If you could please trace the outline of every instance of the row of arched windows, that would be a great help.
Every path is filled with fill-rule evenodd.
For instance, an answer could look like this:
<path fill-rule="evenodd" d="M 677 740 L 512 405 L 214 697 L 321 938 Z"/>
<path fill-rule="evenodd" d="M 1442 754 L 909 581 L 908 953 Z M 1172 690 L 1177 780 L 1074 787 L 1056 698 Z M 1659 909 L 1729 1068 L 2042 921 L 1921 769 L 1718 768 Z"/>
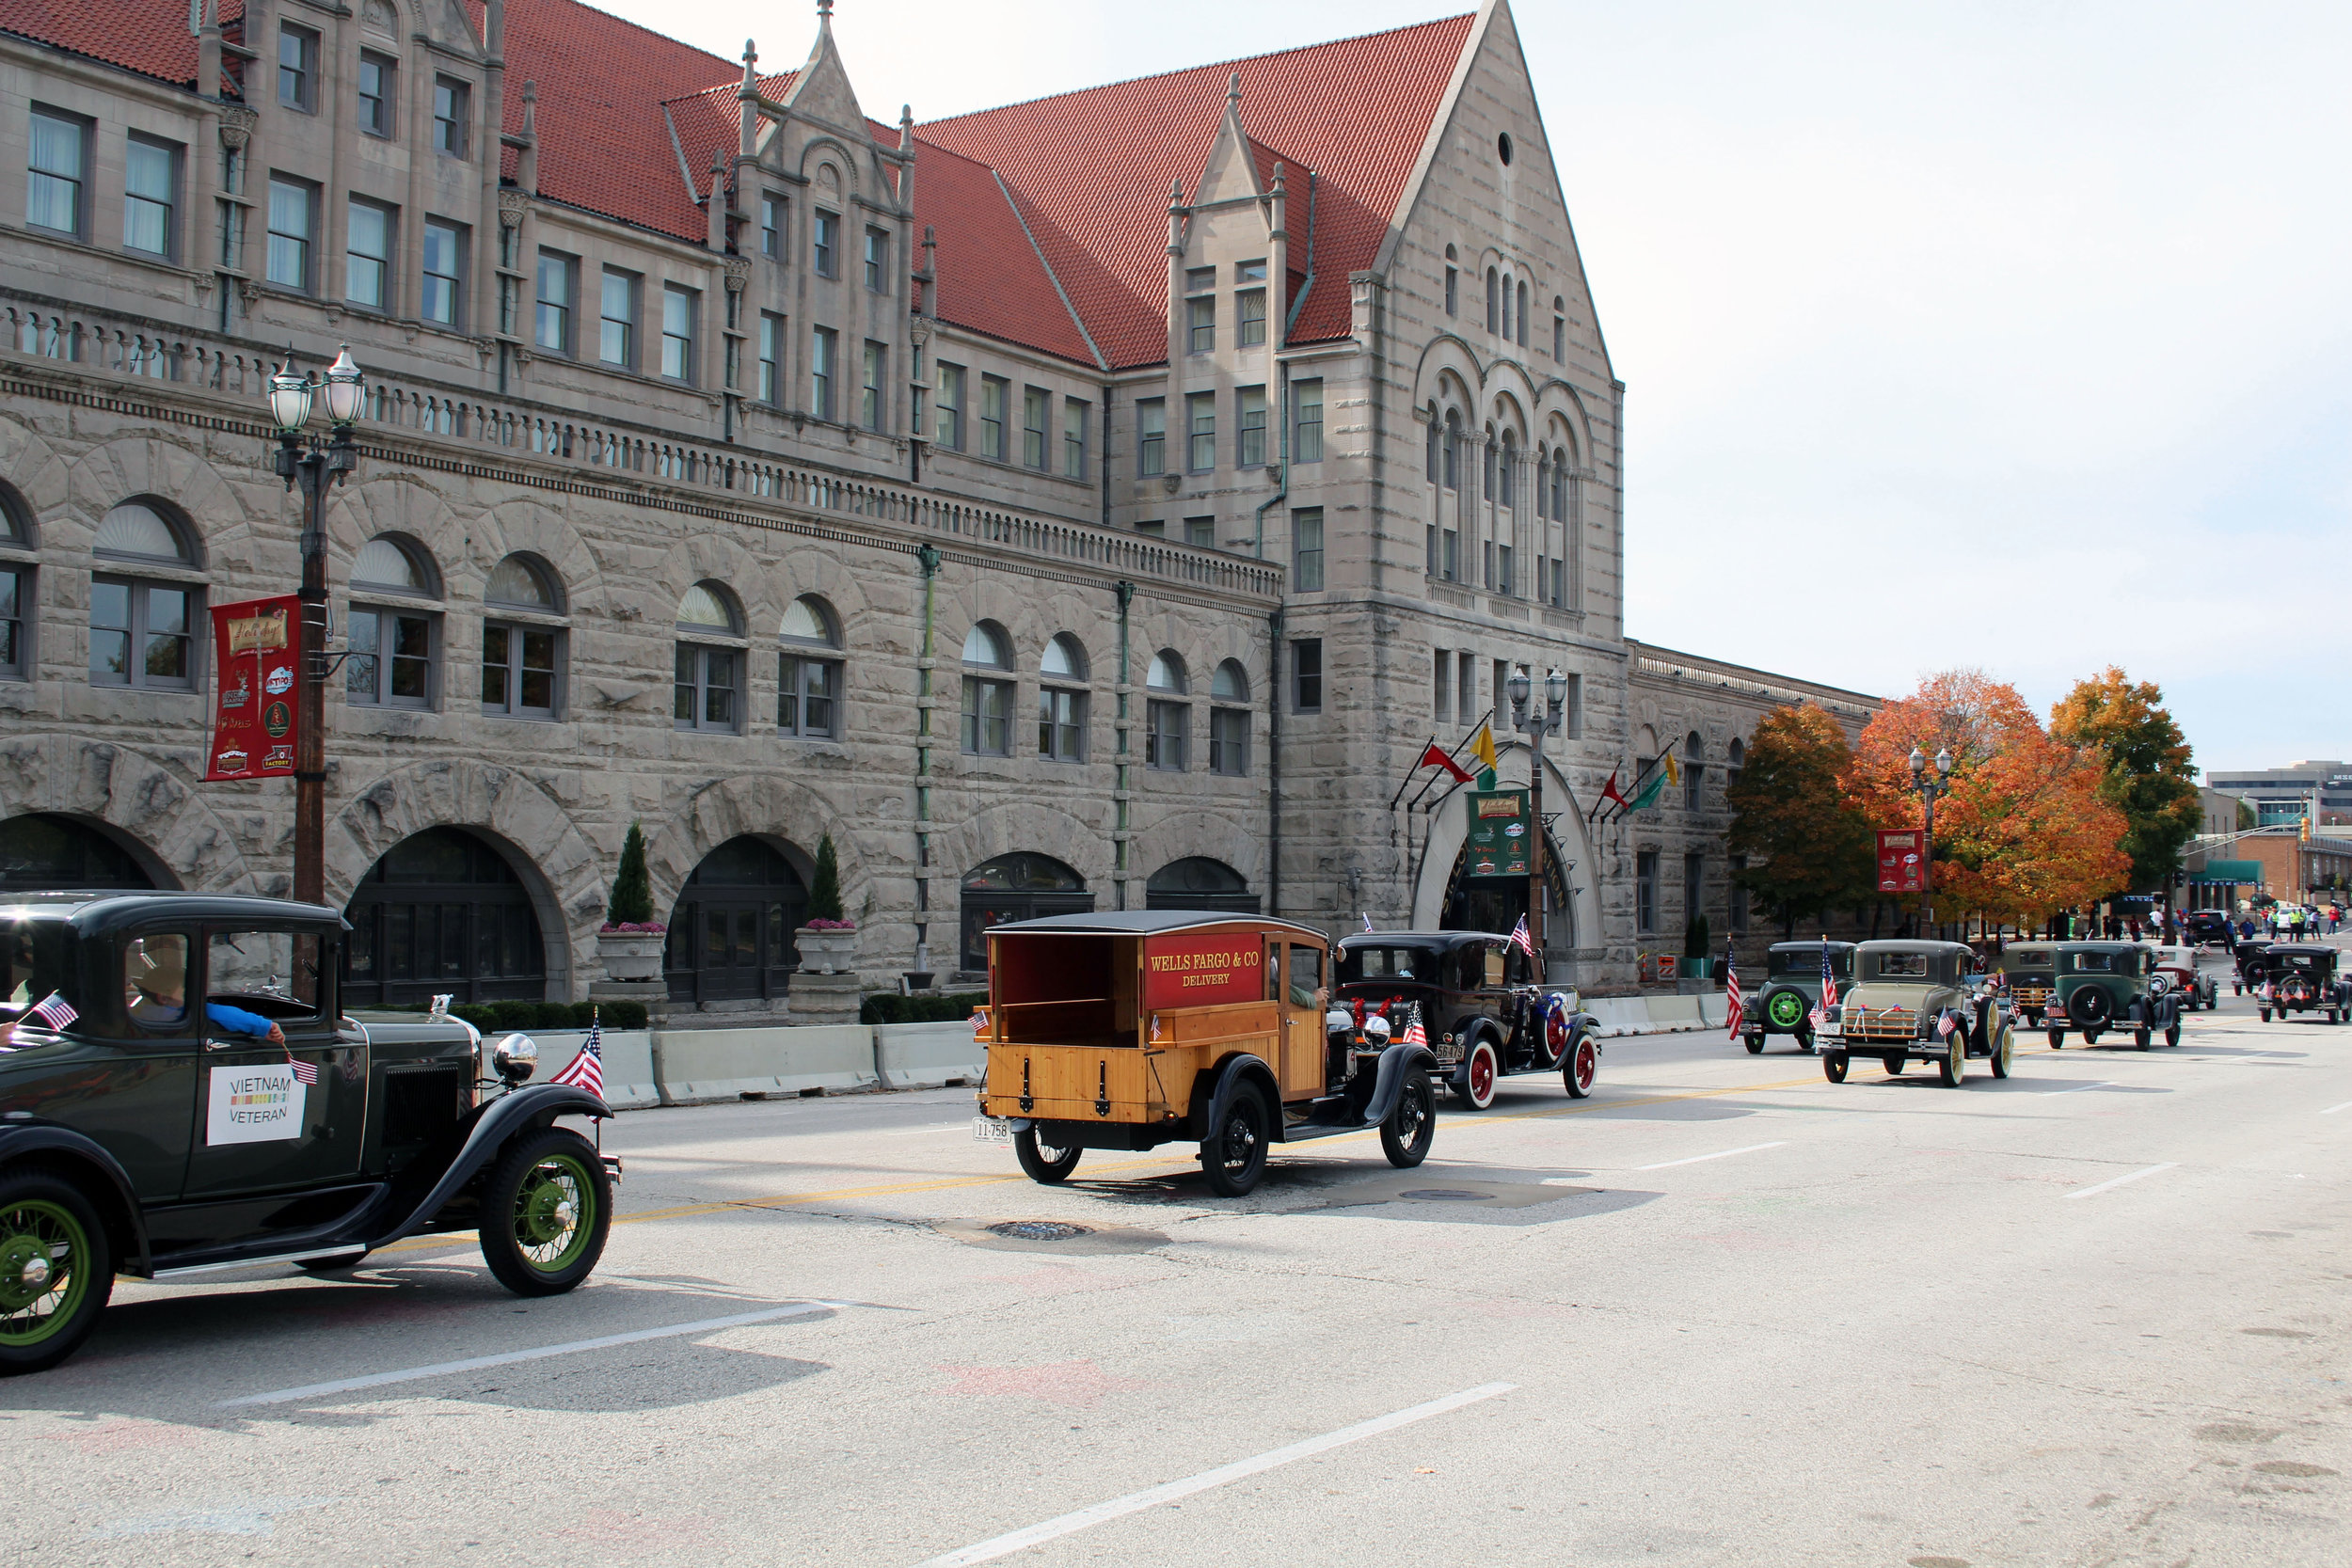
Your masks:
<path fill-rule="evenodd" d="M 1485 272 L 1485 329 L 1491 336 L 1522 348 L 1529 347 L 1535 329 L 1533 321 L 1534 310 L 1529 282 L 1501 265 L 1489 265 Z M 1445 248 L 1444 309 L 1450 318 L 1460 314 L 1460 266 L 1457 247 L 1450 243 Z M 1564 296 L 1555 295 L 1551 301 L 1550 353 L 1555 359 L 1565 361 L 1565 309 Z"/>
<path fill-rule="evenodd" d="M 993 621 L 976 622 L 963 642 L 960 744 L 965 754 L 1010 757 L 1017 750 L 1015 662 L 1007 632 Z M 1088 761 L 1089 659 L 1077 638 L 1061 632 L 1048 641 L 1037 669 L 1036 755 L 1052 761 Z M 1193 685 L 1184 659 L 1171 648 L 1155 653 L 1146 668 L 1145 766 L 1160 770 L 1187 771 L 1192 766 Z M 1209 771 L 1234 777 L 1248 772 L 1249 680 L 1239 661 L 1228 658 L 1216 666 L 1209 683 Z"/>

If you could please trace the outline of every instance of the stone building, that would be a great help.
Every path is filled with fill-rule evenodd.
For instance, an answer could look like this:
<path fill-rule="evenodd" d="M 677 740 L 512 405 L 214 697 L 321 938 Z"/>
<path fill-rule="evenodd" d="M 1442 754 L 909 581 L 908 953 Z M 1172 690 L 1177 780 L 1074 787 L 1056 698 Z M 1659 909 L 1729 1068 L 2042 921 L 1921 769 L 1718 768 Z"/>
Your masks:
<path fill-rule="evenodd" d="M 1555 856 L 1552 966 L 1600 985 L 1631 977 L 1646 877 L 1677 866 L 1648 913 L 1677 933 L 1691 892 L 1730 925 L 1719 792 L 1753 717 L 1786 692 L 1866 714 L 1869 699 L 1629 643 L 1622 626 L 1622 406 L 1508 5 L 1387 33 L 1142 79 L 922 125 L 866 118 L 819 4 L 815 44 L 796 71 L 720 59 L 567 0 L 199 0 L 186 20 L 119 0 L 0 1 L 0 881 L 283 890 L 290 880 L 291 792 L 282 783 L 203 784 L 210 606 L 292 590 L 301 508 L 272 473 L 262 380 L 281 358 L 316 369 L 346 342 L 370 377 L 360 468 L 327 506 L 334 623 L 327 884 L 355 920 L 348 994 L 360 1001 L 584 995 L 618 846 L 632 820 L 646 831 L 674 1006 L 784 1011 L 816 848 L 834 839 L 868 980 L 973 970 L 989 924 L 1075 907 L 1248 907 L 1339 927 L 1524 910 L 1525 889 L 1466 886 L 1461 806 L 1413 814 L 1391 803 L 1428 737 L 1460 741 L 1519 665 L 1566 676 L 1566 725 L 1545 757 Z M 1691 749 L 1700 793 L 1598 842 L 1581 824 L 1601 782 L 1665 745 Z"/>

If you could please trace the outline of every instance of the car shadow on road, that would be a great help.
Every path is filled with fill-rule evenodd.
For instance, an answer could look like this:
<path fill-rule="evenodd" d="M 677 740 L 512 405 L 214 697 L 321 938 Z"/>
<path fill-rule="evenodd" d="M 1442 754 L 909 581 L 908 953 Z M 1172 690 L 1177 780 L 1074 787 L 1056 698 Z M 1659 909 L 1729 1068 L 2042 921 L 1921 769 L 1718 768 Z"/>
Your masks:
<path fill-rule="evenodd" d="M 1311 1163 L 1270 1163 L 1258 1188 L 1245 1199 L 1216 1198 L 1198 1172 L 1180 1172 L 1094 1183 L 1073 1181 L 1069 1187 L 1108 1203 L 1160 1207 L 1173 1205 L 1267 1215 L 1289 1215 L 1343 1211 L 1351 1216 L 1523 1227 L 1614 1212 L 1651 1201 L 1658 1194 L 1630 1194 L 1582 1185 L 1583 1170 L 1547 1177 L 1526 1169 L 1436 1164 L 1402 1170 L 1323 1161 Z"/>

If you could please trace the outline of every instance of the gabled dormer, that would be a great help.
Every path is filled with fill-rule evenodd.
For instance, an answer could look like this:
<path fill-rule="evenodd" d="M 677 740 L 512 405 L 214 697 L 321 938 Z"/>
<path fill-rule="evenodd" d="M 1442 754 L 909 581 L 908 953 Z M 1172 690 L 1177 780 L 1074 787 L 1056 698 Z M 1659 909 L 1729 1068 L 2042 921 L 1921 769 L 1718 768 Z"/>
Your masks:
<path fill-rule="evenodd" d="M 1186 380 L 1186 365 L 1233 367 L 1242 359 L 1279 350 L 1288 303 L 1296 286 L 1288 266 L 1288 182 L 1293 166 L 1272 148 L 1249 135 L 1244 126 L 1240 75 L 1232 76 L 1224 112 L 1210 139 L 1193 195 L 1187 201 L 1180 180 L 1171 192 L 1168 283 L 1168 340 L 1171 374 Z"/>

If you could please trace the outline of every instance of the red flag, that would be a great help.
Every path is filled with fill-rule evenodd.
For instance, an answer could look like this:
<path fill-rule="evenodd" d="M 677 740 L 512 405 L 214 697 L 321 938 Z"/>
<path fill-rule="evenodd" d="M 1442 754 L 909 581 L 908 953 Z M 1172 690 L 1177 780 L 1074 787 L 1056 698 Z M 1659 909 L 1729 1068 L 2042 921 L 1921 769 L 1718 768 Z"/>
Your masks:
<path fill-rule="evenodd" d="M 1614 801 L 1618 806 L 1630 810 L 1630 805 L 1619 788 L 1616 769 L 1613 768 L 1613 771 L 1601 793 L 1601 799 L 1605 801 Z"/>
<path fill-rule="evenodd" d="M 1471 775 L 1456 764 L 1443 748 L 1433 740 L 1428 745 L 1415 766 L 1416 769 L 1430 767 L 1442 768 L 1459 783 L 1471 783 Z"/>

